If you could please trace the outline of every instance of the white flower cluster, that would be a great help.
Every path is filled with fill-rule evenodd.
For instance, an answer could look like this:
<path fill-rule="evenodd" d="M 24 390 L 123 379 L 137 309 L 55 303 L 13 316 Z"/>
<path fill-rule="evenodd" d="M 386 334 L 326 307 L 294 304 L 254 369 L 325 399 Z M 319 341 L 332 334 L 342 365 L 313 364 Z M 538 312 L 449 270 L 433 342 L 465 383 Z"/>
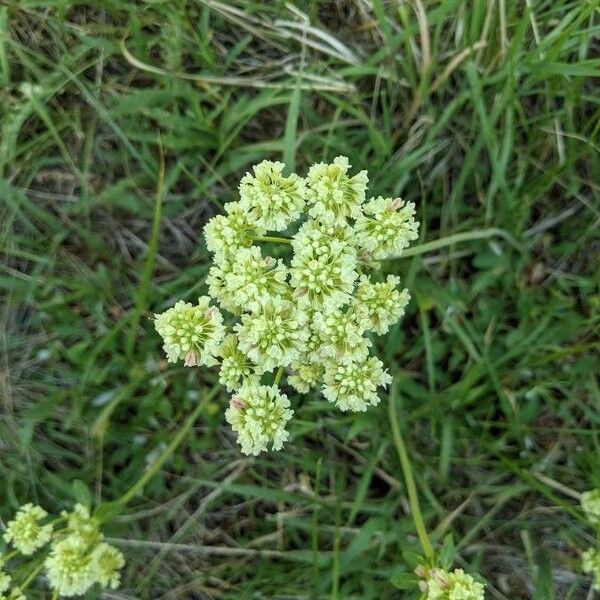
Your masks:
<path fill-rule="evenodd" d="M 201 296 L 194 305 L 180 301 L 164 313 L 155 315 L 155 328 L 164 340 L 164 349 L 170 362 L 184 361 L 185 366 L 210 366 L 220 361 L 220 381 L 233 395 L 225 417 L 236 433 L 243 453 L 256 455 L 269 448 L 279 450 L 288 436 L 286 425 L 293 414 L 287 396 L 278 389 L 285 369 L 288 373 L 288 384 L 302 394 L 320 386 L 323 396 L 343 411 L 363 411 L 379 402 L 378 389 L 392 381 L 379 358 L 370 355 L 371 334 L 384 334 L 403 314 L 410 296 L 396 276 L 377 278 L 378 260 L 397 256 L 418 236 L 414 204 L 391 198 L 365 198 L 368 180 L 366 170 L 351 176 L 348 158 L 338 157 L 330 164 L 314 164 L 305 179 L 295 174 L 285 176 L 283 163 L 264 161 L 243 177 L 239 187 L 239 201 L 226 204 L 226 214 L 213 217 L 204 229 L 207 247 L 215 257 L 207 278 L 208 296 Z M 280 256 L 282 250 L 291 250 L 289 262 Z M 274 256 L 265 255 L 266 248 L 274 250 Z M 269 232 L 284 232 L 274 236 Z"/>
<path fill-rule="evenodd" d="M 103 588 L 116 589 L 120 583 L 120 570 L 125 564 L 124 557 L 118 549 L 103 541 L 99 520 L 90 515 L 89 508 L 77 503 L 71 512 L 63 511 L 58 519 L 48 523 L 42 523 L 48 515 L 45 510 L 32 504 L 26 504 L 19 509 L 13 519 L 7 525 L 3 540 L 12 545 L 18 553 L 28 557 L 49 543 L 51 548 L 43 563 L 47 579 L 54 593 L 58 596 L 70 597 L 85 594 L 93 585 L 98 584 Z M 15 587 L 8 593 L 13 578 L 0 571 L 0 600 L 19 600 L 24 599 L 21 588 Z"/>
<path fill-rule="evenodd" d="M 600 489 L 588 490 L 581 495 L 581 505 L 585 515 L 589 523 L 596 531 L 596 544 L 585 551 L 582 555 L 582 568 L 584 572 L 591 575 L 593 579 L 593 588 L 600 592 Z"/>
<path fill-rule="evenodd" d="M 466 573 L 461 569 L 457 569 L 450 571 L 440 568 L 434 568 L 426 570 L 425 579 L 421 582 L 420 587 L 425 593 L 424 600 L 484 600 L 485 595 L 484 592 L 485 586 Z"/>

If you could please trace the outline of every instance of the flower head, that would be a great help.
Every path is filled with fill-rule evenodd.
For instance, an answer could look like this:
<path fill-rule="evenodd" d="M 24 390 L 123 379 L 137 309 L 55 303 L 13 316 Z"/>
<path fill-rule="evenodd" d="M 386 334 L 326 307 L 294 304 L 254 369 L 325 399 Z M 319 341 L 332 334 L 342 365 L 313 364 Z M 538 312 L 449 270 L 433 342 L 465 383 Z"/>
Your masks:
<path fill-rule="evenodd" d="M 227 297 L 227 304 L 234 307 L 236 314 L 246 311 L 257 311 L 265 301 L 274 296 L 284 296 L 290 294 L 290 289 L 286 281 L 288 272 L 281 259 L 277 260 L 271 257 L 262 258 L 260 247 L 254 246 L 238 251 L 233 259 L 230 272 L 225 275 L 224 282 L 224 293 Z"/>
<path fill-rule="evenodd" d="M 600 548 L 590 548 L 582 554 L 582 568 L 584 573 L 591 574 L 593 578 L 593 585 L 594 589 L 600 591 Z"/>
<path fill-rule="evenodd" d="M 204 234 L 208 250 L 216 255 L 218 259 L 229 256 L 241 248 L 250 247 L 255 236 L 265 235 L 265 230 L 251 223 L 245 211 L 238 202 L 230 202 L 224 206 L 228 215 L 217 215 L 208 222 L 204 229 Z"/>
<path fill-rule="evenodd" d="M 366 360 L 352 361 L 345 363 L 329 362 L 325 368 L 323 393 L 326 399 L 336 404 L 340 410 L 345 411 L 362 412 L 366 411 L 369 405 L 374 406 L 381 402 L 377 392 L 378 387 L 388 385 L 393 378 L 383 369 L 383 363 L 375 357 L 371 357 Z"/>
<path fill-rule="evenodd" d="M 259 227 L 267 230 L 280 231 L 299 218 L 305 205 L 305 197 L 306 193 L 304 180 L 295 174 L 285 177 L 282 173 L 285 165 L 280 162 L 273 162 L 265 160 L 253 167 L 254 174 L 247 173 L 241 180 L 239 188 L 240 196 L 240 207 L 247 213 L 249 221 Z"/>
<path fill-rule="evenodd" d="M 399 277 L 390 274 L 385 282 L 371 282 L 367 275 L 362 275 L 356 288 L 352 302 L 352 306 L 366 330 L 373 331 L 379 334 L 387 334 L 388 328 L 402 317 L 410 296 L 407 289 L 399 291 L 397 287 L 400 281 Z"/>
<path fill-rule="evenodd" d="M 322 308 L 333 310 L 349 301 L 358 274 L 356 270 L 357 264 L 356 252 L 349 240 L 345 238 L 347 230 L 343 228 L 334 228 L 327 234 L 329 228 L 309 220 L 299 231 L 293 241 L 294 255 L 291 262 L 290 283 L 296 290 L 296 298 L 301 306 L 318 310 Z"/>
<path fill-rule="evenodd" d="M 7 543 L 11 543 L 22 555 L 30 555 L 43 546 L 50 540 L 52 533 L 52 524 L 47 524 L 43 525 L 39 522 L 46 517 L 48 513 L 39 506 L 29 503 L 22 506 L 17 512 L 13 520 L 8 523 L 3 538 Z"/>
<path fill-rule="evenodd" d="M 51 587 L 63 596 L 74 596 L 84 594 L 95 582 L 92 555 L 88 550 L 88 544 L 77 536 L 69 536 L 52 545 L 50 554 L 45 561 L 46 572 Z"/>
<path fill-rule="evenodd" d="M 105 588 L 116 589 L 120 584 L 120 570 L 125 565 L 125 560 L 122 553 L 115 547 L 106 543 L 102 542 L 95 547 L 91 554 L 92 572 L 95 581 Z"/>
<path fill-rule="evenodd" d="M 210 300 L 207 296 L 201 296 L 196 305 L 178 300 L 175 306 L 160 314 L 155 314 L 155 328 L 164 340 L 163 348 L 166 352 L 168 361 L 172 363 L 184 358 L 186 366 L 196 366 L 202 364 L 208 366 L 215 364 L 215 357 L 225 333 L 222 316 L 218 308 L 209 306 Z"/>
<path fill-rule="evenodd" d="M 221 365 L 219 373 L 219 382 L 226 387 L 229 392 L 239 388 L 243 380 L 250 377 L 254 374 L 255 369 L 244 353 L 239 350 L 237 336 L 229 334 L 225 339 L 221 347 L 220 353 L 221 359 Z"/>
<path fill-rule="evenodd" d="M 238 441 L 244 454 L 251 455 L 258 455 L 261 451 L 266 451 L 270 442 L 273 451 L 281 449 L 289 434 L 284 428 L 294 412 L 289 408 L 290 404 L 285 394 L 281 394 L 277 386 L 268 386 L 260 385 L 254 382 L 249 382 L 244 384 L 232 398 L 225 415 L 233 430 L 238 436 Z"/>
<path fill-rule="evenodd" d="M 581 505 L 588 520 L 592 525 L 600 525 L 600 489 L 588 490 L 581 495 Z"/>
<path fill-rule="evenodd" d="M 297 359 L 309 334 L 305 328 L 307 317 L 305 313 L 297 308 L 293 303 L 280 297 L 270 297 L 256 313 L 242 315 L 241 322 L 235 325 L 234 329 L 237 333 L 239 341 L 239 348 L 262 372 L 270 371 L 279 366 L 287 366 L 292 362 Z"/>
<path fill-rule="evenodd" d="M 318 362 L 295 362 L 291 364 L 292 374 L 288 377 L 287 381 L 294 389 L 300 393 L 307 393 L 322 380 L 323 372 L 323 366 Z"/>
<path fill-rule="evenodd" d="M 332 311 L 316 312 L 313 319 L 313 327 L 320 339 L 320 355 L 326 359 L 331 359 L 337 362 L 362 361 L 367 358 L 371 342 L 364 336 L 365 328 L 359 321 L 354 311 L 338 309 Z"/>
<path fill-rule="evenodd" d="M 78 503 L 73 508 L 72 512 L 62 511 L 61 516 L 67 519 L 67 530 L 70 536 L 74 536 L 78 537 L 86 544 L 94 544 L 98 542 L 102 539 L 102 535 L 100 531 L 100 523 L 96 518 L 91 516 L 89 509 L 85 506 Z"/>
<path fill-rule="evenodd" d="M 448 572 L 442 569 L 431 569 L 426 583 L 427 591 L 426 600 L 484 600 L 484 585 L 474 580 L 472 576 L 466 573 L 461 569 L 456 569 L 452 572 Z"/>
<path fill-rule="evenodd" d="M 383 259 L 399 255 L 409 245 L 410 241 L 417 239 L 419 223 L 414 220 L 415 208 L 414 203 L 405 203 L 399 199 L 384 198 L 380 196 L 374 199 L 370 199 L 364 206 L 364 214 L 357 218 L 355 228 L 360 245 L 366 250 L 372 254 L 375 259 Z"/>
<path fill-rule="evenodd" d="M 330 223 L 343 221 L 347 218 L 357 219 L 361 213 L 361 206 L 364 201 L 368 179 L 366 171 L 361 171 L 352 177 L 347 174 L 351 165 L 346 157 L 337 156 L 331 164 L 318 163 L 311 167 L 307 176 L 307 182 L 308 190 L 307 194 L 308 202 L 313 205 L 308 212 L 311 216 L 325 222 Z"/>

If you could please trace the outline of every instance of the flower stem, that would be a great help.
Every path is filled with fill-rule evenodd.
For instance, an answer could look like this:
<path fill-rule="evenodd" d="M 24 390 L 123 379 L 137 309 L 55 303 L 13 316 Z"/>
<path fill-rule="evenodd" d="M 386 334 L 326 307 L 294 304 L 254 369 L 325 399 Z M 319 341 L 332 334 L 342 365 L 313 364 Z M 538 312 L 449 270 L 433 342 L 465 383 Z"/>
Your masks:
<path fill-rule="evenodd" d="M 21 590 L 25 590 L 37 576 L 40 573 L 44 566 L 44 561 L 42 560 L 30 573 L 29 575 L 20 586 L 19 586 Z"/>
<path fill-rule="evenodd" d="M 394 382 L 390 391 L 388 402 L 389 408 L 389 416 L 394 442 L 400 461 L 407 490 L 411 512 L 414 523 L 421 546 L 425 555 L 428 560 L 433 561 L 434 553 L 424 522 L 419 503 L 410 461 L 402 435 L 400 430 L 395 403 L 395 395 L 396 386 Z"/>
<path fill-rule="evenodd" d="M 174 452 L 184 439 L 205 406 L 217 393 L 219 387 L 215 386 L 196 406 L 169 444 L 152 464 L 139 479 L 117 502 L 123 505 L 129 503 L 143 488 L 149 480 L 153 478 L 160 469 L 164 463 Z"/>
<path fill-rule="evenodd" d="M 287 244 L 291 244 L 292 240 L 288 238 L 277 236 L 256 236 L 252 238 L 256 241 L 269 242 Z"/>
<path fill-rule="evenodd" d="M 386 260 L 392 260 L 400 258 L 406 258 L 431 252 L 457 243 L 488 238 L 496 236 L 503 238 L 519 251 L 524 251 L 519 242 L 511 235 L 507 232 L 498 228 L 488 228 L 459 233 L 422 244 L 403 250 L 400 256 L 391 257 Z"/>
<path fill-rule="evenodd" d="M 284 371 L 284 367 L 280 366 L 277 371 L 273 382 L 273 385 L 278 385 L 282 377 Z"/>

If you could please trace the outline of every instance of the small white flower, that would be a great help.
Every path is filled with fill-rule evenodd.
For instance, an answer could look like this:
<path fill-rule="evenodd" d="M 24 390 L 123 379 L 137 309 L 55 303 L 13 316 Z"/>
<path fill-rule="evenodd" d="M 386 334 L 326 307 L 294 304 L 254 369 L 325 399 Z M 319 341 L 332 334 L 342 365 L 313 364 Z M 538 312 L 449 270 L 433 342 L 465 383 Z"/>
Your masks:
<path fill-rule="evenodd" d="M 371 282 L 367 275 L 362 275 L 357 286 L 353 297 L 351 306 L 366 329 L 381 334 L 385 334 L 393 324 L 403 316 L 410 297 L 407 289 L 401 290 L 396 289 L 400 282 L 400 277 L 389 275 L 385 282 Z"/>
<path fill-rule="evenodd" d="M 91 554 L 92 572 L 94 580 L 104 588 L 117 589 L 120 584 L 120 571 L 125 564 L 125 560 L 122 553 L 115 547 L 106 543 L 102 542 L 95 547 Z"/>
<path fill-rule="evenodd" d="M 484 600 L 484 585 L 474 580 L 472 576 L 466 573 L 461 569 L 456 569 L 452 572 L 448 572 L 442 569 L 436 568 L 429 571 L 429 576 L 426 582 L 426 588 L 427 594 L 425 600 Z"/>
<path fill-rule="evenodd" d="M 593 575 L 593 585 L 594 589 L 600 591 L 600 547 L 596 548 L 590 548 L 582 554 L 582 569 L 584 573 Z"/>
<path fill-rule="evenodd" d="M 22 506 L 17 512 L 13 520 L 8 522 L 3 538 L 7 543 L 11 543 L 22 555 L 30 555 L 43 546 L 50 540 L 52 533 L 52 524 L 47 524 L 43 525 L 39 522 L 46 517 L 48 513 L 39 506 L 29 503 Z"/>
<path fill-rule="evenodd" d="M 221 359 L 221 365 L 219 373 L 219 380 L 221 384 L 225 386 L 228 391 L 232 391 L 239 388 L 243 381 L 250 378 L 255 372 L 255 368 L 244 353 L 239 350 L 237 336 L 230 334 L 225 339 L 221 347 L 220 353 Z"/>
<path fill-rule="evenodd" d="M 232 398 L 225 415 L 233 430 L 238 436 L 238 441 L 244 454 L 251 455 L 257 455 L 267 450 L 270 443 L 272 450 L 280 450 L 289 435 L 285 427 L 293 413 L 286 395 L 281 394 L 277 386 L 269 386 L 259 385 L 254 382 L 250 382 L 243 385 L 240 389 Z"/>
<path fill-rule="evenodd" d="M 61 595 L 69 597 L 83 594 L 95 583 L 92 556 L 88 550 L 88 546 L 79 536 L 70 536 L 52 545 L 50 554 L 45 561 L 46 573 L 51 587 Z"/>
<path fill-rule="evenodd" d="M 581 506 L 590 524 L 595 525 L 600 525 L 600 489 L 595 489 L 582 493 L 581 498 Z"/>
<path fill-rule="evenodd" d="M 238 346 L 262 372 L 270 371 L 279 366 L 285 367 L 298 358 L 309 335 L 305 327 L 307 320 L 307 315 L 290 301 L 277 297 L 272 297 L 267 300 L 256 313 L 242 315 L 241 322 L 234 326 L 239 341 Z"/>
<path fill-rule="evenodd" d="M 215 357 L 225 333 L 222 316 L 217 308 L 209 305 L 210 297 L 202 296 L 195 305 L 181 301 L 177 302 L 174 307 L 160 314 L 155 314 L 155 328 L 164 341 L 164 348 L 169 362 L 176 362 L 183 359 L 186 366 L 195 366 L 202 365 L 211 366 L 216 363 Z"/>
<path fill-rule="evenodd" d="M 419 223 L 414 220 L 415 210 L 414 202 L 405 203 L 399 199 L 384 198 L 380 196 L 370 200 L 363 206 L 364 214 L 358 217 L 355 226 L 358 240 L 361 247 L 368 251 L 376 259 L 382 259 L 400 256 L 402 251 L 414 240 L 418 238 L 418 231 Z"/>
<path fill-rule="evenodd" d="M 319 351 L 322 357 L 339 363 L 353 361 L 364 361 L 368 355 L 371 342 L 364 336 L 365 326 L 357 320 L 357 316 L 353 310 L 346 310 L 338 309 L 333 311 L 319 312 L 315 313 L 313 321 L 313 328 L 319 337 L 321 343 Z"/>
<path fill-rule="evenodd" d="M 376 389 L 381 386 L 387 386 L 393 378 L 383 369 L 383 363 L 375 357 L 368 358 L 370 359 L 339 364 L 334 362 L 326 364 L 324 376 L 324 384 L 323 391 L 325 398 L 334 403 L 343 411 L 364 412 L 368 407 L 377 405 L 381 400 Z"/>
<path fill-rule="evenodd" d="M 275 231 L 281 231 L 300 217 L 305 204 L 306 189 L 304 180 L 295 174 L 286 177 L 282 175 L 284 164 L 280 162 L 265 161 L 253 167 L 254 174 L 247 173 L 242 179 L 239 186 L 240 198 L 240 206 L 247 214 L 250 222 L 263 229 Z"/>
<path fill-rule="evenodd" d="M 308 212 L 311 216 L 327 223 L 345 222 L 346 218 L 358 218 L 361 213 L 361 206 L 365 199 L 366 186 L 368 182 L 367 171 L 362 171 L 351 177 L 347 173 L 351 165 L 350 165 L 347 157 L 337 156 L 331 164 L 318 163 L 311 167 L 307 176 L 308 191 L 307 195 L 308 201 L 312 206 Z"/>
<path fill-rule="evenodd" d="M 251 246 L 255 236 L 262 236 L 267 232 L 263 229 L 250 222 L 248 216 L 238 202 L 230 202 L 225 205 L 226 215 L 218 215 L 212 218 L 206 225 L 204 229 L 204 234 L 208 250 L 216 255 L 216 259 L 225 258 L 236 252 L 238 249 Z"/>
<path fill-rule="evenodd" d="M 297 391 L 304 394 L 308 393 L 310 389 L 316 386 L 322 381 L 323 371 L 323 366 L 318 362 L 310 363 L 312 362 L 294 362 L 291 366 L 292 372 L 287 379 L 288 383 Z"/>
<path fill-rule="evenodd" d="M 230 272 L 224 276 L 224 295 L 229 306 L 235 307 L 235 313 L 259 310 L 262 304 L 272 297 L 279 296 L 291 296 L 291 290 L 286 281 L 288 272 L 282 260 L 269 257 L 263 258 L 259 247 L 253 246 L 246 249 L 240 249 L 233 258 Z"/>
<path fill-rule="evenodd" d="M 312 220 L 304 224 L 294 238 L 292 245 L 294 252 L 291 263 L 290 282 L 295 291 L 295 296 L 299 304 L 307 309 L 318 310 L 322 309 L 333 310 L 348 302 L 354 287 L 354 282 L 358 276 L 356 251 L 350 241 L 350 235 L 347 228 L 326 226 Z"/>

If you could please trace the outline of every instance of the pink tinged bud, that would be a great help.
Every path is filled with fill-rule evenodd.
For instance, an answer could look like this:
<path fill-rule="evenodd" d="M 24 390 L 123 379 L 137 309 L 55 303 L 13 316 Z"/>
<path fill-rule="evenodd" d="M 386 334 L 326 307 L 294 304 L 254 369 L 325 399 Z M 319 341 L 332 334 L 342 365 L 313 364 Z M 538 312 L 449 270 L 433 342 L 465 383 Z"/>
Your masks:
<path fill-rule="evenodd" d="M 244 410 L 247 406 L 246 402 L 242 400 L 239 396 L 232 396 L 231 400 L 230 401 L 230 406 L 238 410 Z"/>
<path fill-rule="evenodd" d="M 420 578 L 426 578 L 427 576 L 427 570 L 421 565 L 420 565 L 415 568 L 414 573 Z"/>
<path fill-rule="evenodd" d="M 199 365 L 197 357 L 195 352 L 193 351 L 189 351 L 186 356 L 185 359 L 184 364 L 186 367 L 190 367 L 197 366 Z"/>
<path fill-rule="evenodd" d="M 213 318 L 217 311 L 216 307 L 213 306 L 208 308 L 204 315 L 205 319 L 209 321 Z"/>
<path fill-rule="evenodd" d="M 395 211 L 402 207 L 404 204 L 403 200 L 400 198 L 395 198 L 390 205 L 389 210 L 394 211 Z"/>
<path fill-rule="evenodd" d="M 307 289 L 303 287 L 300 287 L 296 289 L 294 293 L 294 298 L 299 298 L 303 296 L 307 293 Z"/>
<path fill-rule="evenodd" d="M 267 267 L 268 268 L 272 268 L 276 263 L 276 259 L 275 259 L 272 257 L 266 257 L 265 259 L 265 263 Z"/>

